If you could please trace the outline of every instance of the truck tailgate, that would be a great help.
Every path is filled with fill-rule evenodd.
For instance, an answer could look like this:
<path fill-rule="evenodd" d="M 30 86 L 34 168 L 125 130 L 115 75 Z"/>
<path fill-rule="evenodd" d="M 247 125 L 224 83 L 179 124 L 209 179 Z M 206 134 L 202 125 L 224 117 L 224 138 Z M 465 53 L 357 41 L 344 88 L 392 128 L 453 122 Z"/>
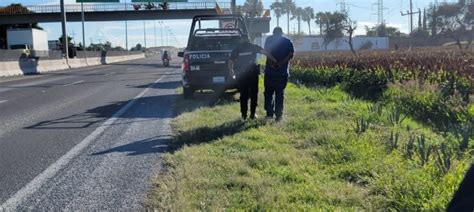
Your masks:
<path fill-rule="evenodd" d="M 191 71 L 228 71 L 227 61 L 229 60 L 230 55 L 230 51 L 198 51 L 200 52 L 194 51 L 196 52 L 189 52 L 189 56 L 190 68 Z"/>

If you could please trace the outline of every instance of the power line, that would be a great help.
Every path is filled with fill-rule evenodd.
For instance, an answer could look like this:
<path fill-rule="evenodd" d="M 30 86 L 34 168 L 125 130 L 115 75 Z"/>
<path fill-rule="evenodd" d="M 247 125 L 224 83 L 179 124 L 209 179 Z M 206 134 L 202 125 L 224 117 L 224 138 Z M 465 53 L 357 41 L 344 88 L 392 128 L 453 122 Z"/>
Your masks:
<path fill-rule="evenodd" d="M 373 9 L 366 7 L 359 6 L 354 4 L 348 3 L 345 4 L 348 5 L 352 7 L 354 7 L 360 9 L 369 10 L 373 10 Z"/>

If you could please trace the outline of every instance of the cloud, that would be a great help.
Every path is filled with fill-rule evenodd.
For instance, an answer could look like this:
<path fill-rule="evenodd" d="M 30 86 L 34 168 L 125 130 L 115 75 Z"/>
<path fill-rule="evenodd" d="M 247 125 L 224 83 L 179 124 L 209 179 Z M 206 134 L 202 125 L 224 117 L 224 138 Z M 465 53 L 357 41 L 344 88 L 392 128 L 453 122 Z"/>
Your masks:
<path fill-rule="evenodd" d="M 366 26 L 370 28 L 375 26 L 379 23 L 367 21 L 361 21 L 363 22 L 358 22 L 358 26 L 355 32 L 355 35 L 365 35 L 366 33 L 365 26 L 366 28 Z M 387 23 L 387 26 L 392 27 L 398 28 L 401 32 L 408 33 L 409 31 L 408 26 L 407 24 L 399 23 Z"/>

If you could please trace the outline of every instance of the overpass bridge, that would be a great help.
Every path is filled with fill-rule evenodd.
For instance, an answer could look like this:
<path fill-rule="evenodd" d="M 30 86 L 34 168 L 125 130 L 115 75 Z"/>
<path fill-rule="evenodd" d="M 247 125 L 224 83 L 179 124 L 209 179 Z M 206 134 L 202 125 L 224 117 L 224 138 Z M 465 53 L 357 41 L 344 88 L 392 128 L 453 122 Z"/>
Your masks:
<path fill-rule="evenodd" d="M 82 9 L 80 4 L 73 4 L 65 5 L 65 10 L 67 14 L 67 22 L 81 22 L 82 19 L 81 14 L 83 8 L 86 22 L 109 21 L 117 21 L 152 20 L 187 19 L 191 19 L 197 15 L 216 15 L 222 12 L 226 12 L 230 13 L 231 5 L 230 0 L 223 0 L 216 2 L 175 2 L 169 3 L 168 9 L 164 10 L 157 7 L 148 9 L 145 5 L 134 3 L 114 3 L 84 4 Z M 33 5 L 35 6 L 17 7 L 12 7 L 0 8 L 0 25 L 5 24 L 19 24 L 34 23 L 61 22 L 61 9 L 60 5 Z M 248 18 L 247 24 L 252 26 L 250 31 L 253 33 L 268 33 L 270 30 L 270 17 L 261 17 L 250 21 Z"/>
<path fill-rule="evenodd" d="M 85 15 L 85 22 L 98 21 L 151 20 L 182 19 L 190 19 L 197 15 L 214 15 L 218 14 L 219 10 L 230 10 L 231 4 L 229 0 L 224 2 L 181 2 L 169 3 L 169 8 L 165 10 L 155 7 L 149 9 L 143 6 L 138 8 L 139 4 L 121 3 L 93 4 L 84 4 L 83 7 Z M 17 24 L 34 23 L 57 22 L 61 22 L 61 10 L 60 5 L 35 5 L 33 6 L 26 6 L 26 9 L 21 7 L 14 7 L 0 8 L 0 24 Z M 82 9 L 80 4 L 65 5 L 68 22 L 80 22 Z"/>

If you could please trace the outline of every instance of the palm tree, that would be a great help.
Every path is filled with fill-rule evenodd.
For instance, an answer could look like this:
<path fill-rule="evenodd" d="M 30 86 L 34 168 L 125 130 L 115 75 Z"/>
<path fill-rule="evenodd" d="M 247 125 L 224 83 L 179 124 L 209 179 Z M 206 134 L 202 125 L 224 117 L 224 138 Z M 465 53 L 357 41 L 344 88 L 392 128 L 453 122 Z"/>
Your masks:
<path fill-rule="evenodd" d="M 303 8 L 299 7 L 295 8 L 293 12 L 291 20 L 296 19 L 298 23 L 298 34 L 301 34 L 301 23 L 302 19 L 305 15 L 305 11 L 306 12 Z"/>
<path fill-rule="evenodd" d="M 314 9 L 310 7 L 306 7 L 305 9 L 304 7 L 304 11 L 302 19 L 303 21 L 308 23 L 309 35 L 311 35 L 311 21 L 315 18 Z"/>
<path fill-rule="evenodd" d="M 274 2 L 270 5 L 270 9 L 274 11 L 277 21 L 277 25 L 279 28 L 280 24 L 279 26 L 279 20 L 282 15 L 283 7 L 282 3 L 277 0 L 278 1 Z"/>
<path fill-rule="evenodd" d="M 287 14 L 287 28 L 288 32 L 287 32 L 289 35 L 290 27 L 290 14 L 293 13 L 296 7 L 296 5 L 294 1 L 292 0 L 282 0 L 283 10 L 282 12 Z"/>
<path fill-rule="evenodd" d="M 262 15 L 264 10 L 263 4 L 261 0 L 246 0 L 244 4 L 241 9 L 242 9 L 243 12 L 245 12 L 245 16 L 248 17 L 254 18 Z"/>
<path fill-rule="evenodd" d="M 327 18 L 326 13 L 322 12 L 318 12 L 315 16 L 315 21 L 316 25 L 318 25 L 320 30 L 319 30 L 320 32 L 321 37 L 323 34 L 323 24 L 324 26 L 327 22 Z"/>

